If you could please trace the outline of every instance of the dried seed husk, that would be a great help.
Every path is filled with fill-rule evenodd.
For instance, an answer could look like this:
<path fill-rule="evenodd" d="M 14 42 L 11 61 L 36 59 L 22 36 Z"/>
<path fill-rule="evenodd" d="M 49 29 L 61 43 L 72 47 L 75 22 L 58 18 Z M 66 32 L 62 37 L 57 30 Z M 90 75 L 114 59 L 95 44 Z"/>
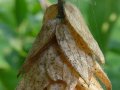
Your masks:
<path fill-rule="evenodd" d="M 103 89 L 99 83 L 94 76 L 93 78 L 92 76 L 91 81 L 89 85 L 86 84 L 82 78 L 79 78 L 78 85 L 78 89 L 76 90 L 103 90 Z"/>
<path fill-rule="evenodd" d="M 91 71 L 95 71 L 92 69 L 96 67 L 93 65 L 94 62 L 92 62 L 92 60 L 99 60 L 99 62 L 104 63 L 105 61 L 104 61 L 104 57 L 96 41 L 94 39 L 90 32 L 89 32 L 88 27 L 86 25 L 82 17 L 81 13 L 78 11 L 77 8 L 70 4 L 66 3 L 65 8 L 66 10 L 65 10 L 65 13 L 66 13 L 66 19 L 68 20 L 66 22 L 68 23 L 66 25 L 72 25 L 72 27 L 71 26 L 69 26 L 69 29 L 71 33 L 74 32 L 74 35 L 72 34 L 75 38 L 78 38 L 78 36 L 80 36 L 81 35 L 81 36 L 87 36 L 87 34 L 89 34 L 90 36 L 87 37 L 87 38 L 83 38 L 82 40 L 81 37 L 80 37 L 80 39 L 77 39 L 76 42 L 80 42 L 83 41 L 84 43 L 80 44 L 78 43 L 80 45 L 81 48 L 81 45 L 84 45 L 85 44 L 85 46 L 84 47 L 86 47 L 85 49 L 88 49 L 84 51 L 87 51 L 89 55 L 91 53 L 92 53 L 94 58 L 92 58 L 92 60 L 88 57 L 87 61 L 90 64 L 91 67 L 93 67 L 93 68 L 89 68 L 90 69 L 89 71 L 91 70 Z M 57 16 L 55 14 L 57 14 L 57 8 L 56 8 L 56 5 L 54 5 L 50 7 L 51 11 L 53 11 L 53 12 L 50 12 L 51 14 L 54 14 L 53 17 L 48 14 L 46 14 L 45 18 L 46 18 L 46 20 L 49 19 L 53 18 L 54 16 Z M 78 24 L 77 25 L 75 25 L 75 23 L 73 22 L 78 21 L 79 22 L 79 20 L 82 22 L 83 22 L 82 25 L 83 25 L 83 28 L 82 29 L 79 29 L 79 27 L 77 27 Z M 107 81 L 107 84 L 104 83 L 104 81 L 102 80 L 104 84 L 106 85 L 106 87 L 109 87 L 111 89 L 111 84 L 109 80 L 108 77 L 103 77 L 106 78 L 104 80 L 106 80 Z M 87 33 L 86 35 L 85 34 L 81 35 L 80 31 L 83 33 Z M 89 45 L 91 45 L 90 47 L 88 46 L 86 47 L 86 45 L 85 42 Z M 105 74 L 104 71 L 100 73 L 104 75 Z M 76 32 L 74 32 L 75 28 L 77 28 L 78 30 L 76 30 Z M 79 18 L 74 19 L 75 18 L 75 16 L 77 17 L 78 16 Z M 83 29 L 85 29 L 85 32 L 83 32 L 81 30 L 83 30 L 84 31 Z M 75 34 L 75 33 L 78 32 L 78 34 Z M 70 30 L 70 29 L 74 29 L 74 30 Z M 91 43 L 91 42 L 95 42 L 95 43 Z M 53 13 L 53 12 L 56 12 L 56 13 Z M 92 75 L 89 75 L 91 77 Z M 97 77 L 100 78 L 100 76 Z M 78 13 L 76 14 L 76 12 Z M 75 13 L 76 15 L 74 15 Z M 74 21 L 72 22 L 72 20 Z M 84 39 L 85 41 L 83 41 Z M 89 48 L 87 48 L 87 47 L 89 47 Z M 71 10 L 72 7 L 72 10 Z M 71 13 L 72 13 L 72 16 Z M 68 19 L 71 18 L 71 19 Z M 73 24 L 70 23 L 73 23 Z M 76 26 L 76 27 L 73 27 Z M 73 13 L 73 12 L 75 12 Z M 67 16 L 67 15 L 69 15 Z M 86 27 L 84 28 L 84 27 Z M 77 35 L 75 36 L 75 35 Z M 91 38 L 89 39 L 89 38 Z M 93 46 L 92 45 L 93 44 Z M 96 54 L 94 55 L 94 54 Z M 74 20 L 73 19 L 74 19 Z M 80 31 L 79 31 L 80 30 Z M 80 35 L 79 34 L 80 34 Z M 91 49 L 90 49 L 91 48 Z M 97 49 L 96 48 L 97 48 Z M 92 51 L 91 51 L 92 50 Z M 91 63 L 92 62 L 92 63 Z M 91 74 L 92 74 L 92 73 Z M 108 90 L 109 90 L 109 89 Z"/>
<path fill-rule="evenodd" d="M 76 86 L 77 82 L 77 78 L 74 74 L 73 72 L 65 62 L 64 63 L 62 59 L 61 53 L 59 53 L 57 49 L 59 48 L 57 43 L 56 43 L 51 45 L 44 51 L 43 51 L 42 55 L 39 57 L 33 65 L 31 69 L 26 73 L 24 73 L 24 74 L 21 81 L 20 82 L 17 88 L 17 90 L 45 90 L 47 87 L 47 90 L 52 90 L 57 87 L 59 89 L 57 90 L 61 90 L 62 89 L 61 88 L 66 88 L 62 90 L 75 90 L 74 89 Z M 59 83 L 60 85 L 61 87 L 60 87 L 59 88 Z"/>
<path fill-rule="evenodd" d="M 21 69 L 19 74 L 26 73 L 28 72 L 26 71 L 30 71 L 29 70 L 32 66 L 38 59 L 44 50 L 48 48 L 49 46 L 55 42 L 55 31 L 57 23 L 59 23 L 59 20 L 57 19 L 51 19 L 53 20 L 48 20 L 48 22 L 44 23 L 41 30 L 37 36 L 37 37 L 34 43 L 33 44 L 33 45 L 30 51 L 29 52 L 27 57 Z"/>
<path fill-rule="evenodd" d="M 95 69 L 95 74 L 97 77 L 98 78 L 99 78 L 106 87 L 107 90 L 111 90 L 112 88 L 111 82 L 110 81 L 108 77 L 99 64 L 96 62 Z"/>
<path fill-rule="evenodd" d="M 43 89 L 50 88 L 47 90 L 51 90 L 62 85 L 62 88 L 67 87 L 63 90 L 103 90 L 100 85 L 98 81 L 95 78 L 93 72 L 93 68 L 97 68 L 96 70 L 98 70 L 101 72 L 96 74 L 103 82 L 107 87 L 108 89 L 109 90 L 111 89 L 111 83 L 107 81 L 109 80 L 109 79 L 105 77 L 105 73 L 99 69 L 99 67 L 95 67 L 94 62 L 97 57 L 99 60 L 103 60 L 99 58 L 101 54 L 95 54 L 95 52 L 99 53 L 99 47 L 97 46 L 94 47 L 98 47 L 98 50 L 94 51 L 95 48 L 91 48 L 91 46 L 87 46 L 86 44 L 90 44 L 91 43 L 86 40 L 85 35 L 84 37 L 80 35 L 79 30 L 75 30 L 79 28 L 75 28 L 68 19 L 71 18 L 66 15 L 66 18 L 64 23 L 61 27 L 61 20 L 55 18 L 57 13 L 57 7 L 58 6 L 54 5 L 50 7 L 49 7 L 46 12 L 44 17 L 43 26 L 41 32 L 39 33 L 37 38 L 32 48 L 22 69 L 23 70 L 25 71 L 23 78 L 17 90 L 21 90 L 22 88 L 26 90 L 33 90 L 36 88 L 40 88 L 40 90 L 45 90 Z M 79 54 L 75 52 L 77 52 L 77 51 L 81 53 L 82 51 L 82 54 L 84 61 L 81 61 L 81 59 L 78 59 Z M 64 47 L 64 43 L 62 46 L 63 41 L 70 45 L 74 45 L 69 47 Z M 66 9 L 71 9 L 71 7 L 75 7 L 68 4 L 68 6 L 64 5 Z M 99 76 L 103 74 L 104 79 Z M 52 52 L 52 56 L 54 56 L 54 60 L 51 56 L 51 52 Z M 61 82 L 65 84 L 65 86 L 61 84 Z M 70 10 L 69 10 L 64 13 L 70 12 Z M 56 54 L 60 51 L 61 54 Z M 68 53 L 67 50 L 71 50 Z M 35 78 L 37 77 L 43 77 L 41 78 Z M 40 87 L 36 86 L 40 84 Z M 76 40 L 77 36 L 79 39 Z M 81 43 L 76 43 L 78 42 L 83 42 Z M 62 35 L 59 33 L 63 33 Z M 75 46 L 75 50 L 73 49 Z M 84 67 L 81 65 L 85 65 Z M 30 82 L 27 84 L 25 83 Z M 82 33 L 85 34 L 85 33 L 86 32 Z M 49 56 L 49 57 L 46 56 L 50 55 Z M 79 29 L 82 30 L 84 29 Z M 91 33 L 86 33 L 89 34 Z M 57 42 L 56 40 L 57 37 Z M 70 38 L 70 43 L 69 41 Z M 53 63 L 55 64 L 50 64 Z M 60 72 L 57 71 L 59 70 Z"/>
<path fill-rule="evenodd" d="M 68 30 L 68 27 L 64 24 L 58 24 L 56 30 L 56 36 L 58 44 L 61 49 L 61 50 L 64 54 L 68 63 L 70 63 L 72 66 L 87 83 L 89 83 L 89 79 L 88 79 L 89 77 L 88 74 L 89 76 L 88 71 L 88 65 L 86 59 L 86 55 L 84 54 L 86 54 L 83 50 L 78 48 L 74 40 L 74 38 L 73 38 Z"/>
<path fill-rule="evenodd" d="M 75 68 L 76 66 L 76 69 L 79 68 L 83 69 L 81 68 L 82 66 L 81 65 L 83 64 L 84 68 L 88 68 L 89 66 L 89 70 L 85 69 L 84 70 L 88 70 L 86 72 L 86 74 L 82 75 L 82 76 L 86 77 L 86 81 L 88 82 L 93 73 L 92 72 L 94 65 L 93 66 L 94 60 L 92 60 L 91 55 L 86 55 L 86 52 L 85 54 L 83 50 L 81 54 L 83 55 L 83 58 L 84 60 L 86 56 L 86 60 L 88 57 L 88 60 L 86 61 L 82 60 L 84 61 L 84 65 L 83 63 L 80 62 L 83 62 L 79 60 L 81 59 L 75 60 L 77 61 L 81 64 L 77 65 L 72 66 Z M 44 22 L 46 22 L 50 19 L 55 18 L 55 17 L 57 14 L 57 9 L 55 5 L 51 6 L 50 5 L 49 9 L 45 10 L 47 11 L 45 12 L 49 14 L 45 14 L 44 18 Z M 70 23 L 69 25 L 68 22 L 67 22 L 65 23 L 68 28 L 68 29 L 72 29 L 69 27 L 71 27 Z M 83 74 L 82 72 L 83 70 L 75 70 L 80 73 L 81 72 Z M 57 32 L 62 30 L 56 30 Z M 74 43 L 70 44 L 72 43 L 67 43 L 71 45 Z M 66 50 L 64 48 L 61 50 Z M 74 60 L 71 61 L 76 62 Z M 58 35 L 55 36 L 58 37 Z M 67 57 L 69 57 L 68 55 Z M 79 48 L 78 49 L 79 51 Z M 81 49 L 82 51 L 82 48 Z"/>

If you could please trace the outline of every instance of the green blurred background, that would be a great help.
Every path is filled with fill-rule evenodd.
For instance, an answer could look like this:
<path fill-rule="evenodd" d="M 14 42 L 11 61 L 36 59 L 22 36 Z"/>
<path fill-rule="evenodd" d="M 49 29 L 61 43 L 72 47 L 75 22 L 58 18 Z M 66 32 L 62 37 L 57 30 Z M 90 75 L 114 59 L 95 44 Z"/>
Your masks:
<path fill-rule="evenodd" d="M 18 82 L 18 80 L 16 76 L 18 72 L 19 69 L 24 61 L 27 54 L 37 34 L 40 30 L 42 23 L 43 16 L 44 12 L 44 10 L 41 6 L 40 0 L 0 0 L 0 90 L 14 90 Z M 120 0 L 66 0 L 73 3 L 81 10 L 81 11 L 89 27 L 95 38 L 98 42 L 104 54 L 106 59 L 106 63 L 103 67 L 108 75 L 111 81 L 113 86 L 113 90 L 120 90 L 120 39 Z M 55 3 L 56 0 L 50 0 L 51 3 Z"/>

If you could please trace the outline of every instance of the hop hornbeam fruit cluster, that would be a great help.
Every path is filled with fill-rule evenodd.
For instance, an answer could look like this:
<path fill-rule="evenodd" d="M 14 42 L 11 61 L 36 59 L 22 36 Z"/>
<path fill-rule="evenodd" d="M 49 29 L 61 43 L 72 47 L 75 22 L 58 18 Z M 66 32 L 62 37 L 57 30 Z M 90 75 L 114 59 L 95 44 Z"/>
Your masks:
<path fill-rule="evenodd" d="M 83 18 L 80 12 L 76 7 L 69 3 L 65 3 L 64 7 L 65 11 L 65 18 L 63 19 L 56 18 L 58 12 L 57 7 L 57 5 L 53 5 L 47 8 L 46 12 L 44 16 L 43 25 L 41 31 L 38 35 L 35 41 L 31 50 L 30 51 L 26 61 L 25 62 L 21 70 L 20 69 L 20 74 L 22 74 L 22 78 L 20 81 L 18 87 L 17 85 L 17 90 L 103 90 L 103 89 L 98 80 L 98 79 L 105 85 L 107 90 L 111 90 L 111 84 L 107 76 L 102 69 L 100 65 L 104 63 L 104 57 L 97 43 L 94 39 L 83 19 Z"/>

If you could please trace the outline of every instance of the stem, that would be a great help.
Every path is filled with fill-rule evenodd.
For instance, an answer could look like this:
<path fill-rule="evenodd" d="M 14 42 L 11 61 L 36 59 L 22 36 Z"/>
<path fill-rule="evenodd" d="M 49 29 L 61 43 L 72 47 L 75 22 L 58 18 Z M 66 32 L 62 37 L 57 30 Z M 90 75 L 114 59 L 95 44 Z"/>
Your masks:
<path fill-rule="evenodd" d="M 57 18 L 64 18 L 65 17 L 64 10 L 64 0 L 58 0 L 58 14 Z"/>

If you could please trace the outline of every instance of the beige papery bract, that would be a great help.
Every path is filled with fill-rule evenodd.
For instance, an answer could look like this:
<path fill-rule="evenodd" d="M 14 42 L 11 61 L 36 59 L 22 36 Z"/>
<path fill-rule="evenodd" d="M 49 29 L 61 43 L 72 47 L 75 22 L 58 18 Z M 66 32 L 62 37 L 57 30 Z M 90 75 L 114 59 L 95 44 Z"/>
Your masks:
<path fill-rule="evenodd" d="M 57 5 L 53 5 L 47 8 L 46 12 L 44 16 L 43 25 L 41 31 L 38 35 L 34 43 L 32 48 L 29 53 L 27 58 L 21 70 L 20 69 L 20 74 L 22 77 L 17 87 L 17 90 L 103 90 L 103 89 L 97 80 L 97 78 L 105 85 L 107 90 L 111 90 L 111 84 L 107 76 L 104 72 L 99 64 L 104 63 L 104 57 L 97 43 L 93 37 L 84 21 L 82 16 L 78 9 L 74 6 L 66 2 L 65 7 L 65 18 L 63 19 L 56 18 L 57 14 Z"/>

